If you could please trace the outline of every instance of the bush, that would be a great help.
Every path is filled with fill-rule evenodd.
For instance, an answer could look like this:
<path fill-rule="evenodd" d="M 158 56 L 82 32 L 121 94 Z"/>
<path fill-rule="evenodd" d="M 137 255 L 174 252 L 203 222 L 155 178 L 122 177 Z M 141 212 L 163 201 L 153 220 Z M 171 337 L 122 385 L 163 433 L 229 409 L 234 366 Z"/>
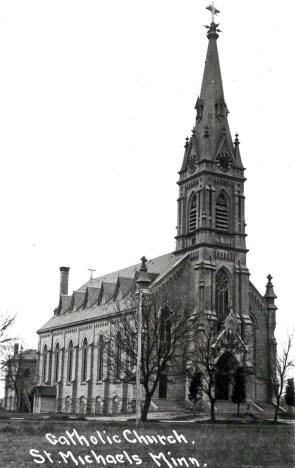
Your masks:
<path fill-rule="evenodd" d="M 295 394 L 294 383 L 294 379 L 292 378 L 290 379 L 288 379 L 288 380 L 285 393 L 285 401 L 288 406 L 295 406 Z"/>
<path fill-rule="evenodd" d="M 18 434 L 22 431 L 20 431 L 20 427 L 12 424 L 7 424 L 7 425 L 0 427 L 0 433 L 5 433 Z"/>
<path fill-rule="evenodd" d="M 202 375 L 200 371 L 196 370 L 196 371 L 190 383 L 189 390 L 189 395 L 188 395 L 190 400 L 195 403 L 197 402 L 201 399 L 202 395 L 201 385 L 202 383 Z"/>

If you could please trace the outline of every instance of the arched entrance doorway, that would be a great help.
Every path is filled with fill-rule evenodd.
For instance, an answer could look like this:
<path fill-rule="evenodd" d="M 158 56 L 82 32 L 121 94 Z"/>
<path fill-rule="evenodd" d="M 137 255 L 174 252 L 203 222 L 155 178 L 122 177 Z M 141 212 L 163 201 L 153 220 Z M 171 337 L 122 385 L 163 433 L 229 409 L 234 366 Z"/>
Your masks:
<path fill-rule="evenodd" d="M 239 365 L 237 360 L 231 353 L 227 352 L 221 356 L 217 364 L 217 372 L 215 382 L 215 394 L 217 400 L 229 400 L 230 396 L 231 379 Z"/>

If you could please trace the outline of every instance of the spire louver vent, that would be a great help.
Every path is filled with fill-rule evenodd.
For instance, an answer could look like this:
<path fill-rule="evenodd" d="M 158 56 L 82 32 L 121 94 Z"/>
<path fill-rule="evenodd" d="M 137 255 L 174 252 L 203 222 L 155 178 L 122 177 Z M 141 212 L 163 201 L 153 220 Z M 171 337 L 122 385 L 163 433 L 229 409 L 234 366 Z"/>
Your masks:
<path fill-rule="evenodd" d="M 228 206 L 226 198 L 224 194 L 220 194 L 217 199 L 216 204 L 216 229 L 221 230 L 228 230 L 229 224 L 229 217 Z"/>
<path fill-rule="evenodd" d="M 196 228 L 197 220 L 197 200 L 195 192 L 192 197 L 190 202 L 189 219 L 189 232 L 193 232 Z"/>

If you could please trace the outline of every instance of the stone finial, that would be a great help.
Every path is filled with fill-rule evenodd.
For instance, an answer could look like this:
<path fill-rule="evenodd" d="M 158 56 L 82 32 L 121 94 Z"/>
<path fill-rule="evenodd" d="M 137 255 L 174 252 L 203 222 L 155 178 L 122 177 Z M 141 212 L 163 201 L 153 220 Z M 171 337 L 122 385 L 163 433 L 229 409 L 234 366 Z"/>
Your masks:
<path fill-rule="evenodd" d="M 141 264 L 140 271 L 143 272 L 147 272 L 148 270 L 146 263 L 147 263 L 147 260 L 145 256 L 144 255 L 141 259 L 142 264 L 141 262 Z"/>
<path fill-rule="evenodd" d="M 273 277 L 269 274 L 267 277 L 268 282 L 267 283 L 266 288 L 266 292 L 264 296 L 264 299 L 267 301 L 268 305 L 274 305 L 274 302 L 277 297 L 274 291 L 272 281 Z"/>
<path fill-rule="evenodd" d="M 187 148 L 189 143 L 189 137 L 186 137 L 185 142 L 184 148 Z"/>
<path fill-rule="evenodd" d="M 235 139 L 234 143 L 235 145 L 239 145 L 240 143 L 239 139 L 239 135 L 237 132 L 235 135 Z"/>
<path fill-rule="evenodd" d="M 145 289 L 143 288 L 148 288 L 148 287 L 152 281 L 151 281 L 150 277 L 146 263 L 147 263 L 147 260 L 145 256 L 144 255 L 141 259 L 141 263 L 142 262 L 139 270 L 139 274 L 137 279 L 136 282 L 140 288 Z"/>
<path fill-rule="evenodd" d="M 210 26 L 205 25 L 207 26 L 204 27 L 208 29 L 207 36 L 208 39 L 218 39 L 219 35 L 218 33 L 223 31 L 220 31 L 222 30 L 218 29 L 219 24 L 215 24 L 214 22 L 211 22 Z"/>

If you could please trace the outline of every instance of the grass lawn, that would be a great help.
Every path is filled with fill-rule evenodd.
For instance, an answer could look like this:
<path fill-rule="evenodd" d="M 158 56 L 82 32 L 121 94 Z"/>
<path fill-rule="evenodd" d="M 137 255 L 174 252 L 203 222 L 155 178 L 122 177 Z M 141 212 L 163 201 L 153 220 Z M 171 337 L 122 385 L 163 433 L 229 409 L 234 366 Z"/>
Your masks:
<path fill-rule="evenodd" d="M 138 435 L 163 436 L 171 436 L 169 440 L 162 439 L 162 443 L 157 439 L 158 443 L 140 444 L 132 431 L 136 429 L 134 423 L 101 423 L 97 421 L 54 422 L 26 421 L 0 421 L 0 467 L 15 468 L 39 466 L 62 466 L 73 467 L 80 466 L 133 467 L 138 466 L 150 468 L 161 466 L 170 468 L 198 466 L 212 468 L 244 468 L 257 467 L 294 468 L 295 464 L 295 425 L 276 425 L 250 424 L 244 425 L 172 423 L 147 423 L 137 430 Z M 65 436 L 67 430 L 71 432 L 75 429 L 80 435 L 85 435 L 90 446 L 79 444 L 76 436 L 70 441 L 69 437 L 58 440 L 59 436 Z M 54 446 L 46 438 L 46 433 L 54 434 L 58 443 Z M 64 459 L 60 452 L 66 454 L 69 450 L 73 454 Z M 29 454 L 31 449 L 36 449 L 35 458 Z M 178 440 L 173 430 L 184 436 Z M 111 437 L 115 436 L 110 445 L 105 436 Z M 105 442 L 104 446 L 97 432 L 98 431 Z M 124 436 L 123 430 L 130 430 Z M 44 451 L 50 454 L 48 459 Z M 66 440 L 72 445 L 65 445 Z M 158 457 L 154 460 L 151 454 Z M 55 439 L 51 439 L 55 444 Z"/>

